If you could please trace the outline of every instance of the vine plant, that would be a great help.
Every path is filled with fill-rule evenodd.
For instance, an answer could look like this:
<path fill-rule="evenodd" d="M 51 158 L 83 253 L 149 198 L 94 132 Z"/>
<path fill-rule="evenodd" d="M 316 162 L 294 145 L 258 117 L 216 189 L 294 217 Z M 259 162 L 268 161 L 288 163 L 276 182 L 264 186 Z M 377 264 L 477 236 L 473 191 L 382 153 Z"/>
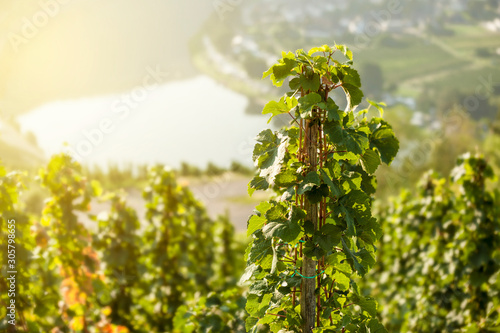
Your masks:
<path fill-rule="evenodd" d="M 272 332 L 386 332 L 377 319 L 377 304 L 374 299 L 361 295 L 355 282 L 351 279 L 355 273 L 363 276 L 375 263 L 375 243 L 381 235 L 381 229 L 371 212 L 371 197 L 376 188 L 375 170 L 382 163 L 390 164 L 400 147 L 390 125 L 380 117 L 366 118 L 367 109 L 355 114 L 355 110 L 363 98 L 360 77 L 352 65 L 352 52 L 343 45 L 323 46 L 308 51 L 283 52 L 280 60 L 264 73 L 263 77 L 270 77 L 274 85 L 280 87 L 288 77 L 290 90 L 278 101 L 271 101 L 264 107 L 263 114 L 289 114 L 292 126 L 276 131 L 266 129 L 258 135 L 252 157 L 260 172 L 249 182 L 249 195 L 256 190 L 273 189 L 277 194 L 274 199 L 260 203 L 256 208 L 256 214 L 249 218 L 247 233 L 253 238 L 246 252 L 247 268 L 240 282 L 251 281 L 246 307 L 249 316 L 246 322 L 246 330 L 256 331 L 260 325 L 268 324 Z M 343 91 L 346 97 L 345 110 L 341 110 L 332 96 L 338 96 L 337 91 Z M 340 62 L 336 53 L 342 53 L 348 61 Z M 381 103 L 368 102 L 375 107 L 382 113 Z"/>
<path fill-rule="evenodd" d="M 500 194 L 496 186 L 497 178 L 484 157 L 468 153 L 459 157 L 456 166 L 447 180 L 434 172 L 429 172 L 423 177 L 417 190 L 412 192 L 406 190 L 381 211 L 381 224 L 386 231 L 378 255 L 380 263 L 365 279 L 362 287 L 369 287 L 383 305 L 381 312 L 387 328 L 394 332 L 496 332 L 500 330 Z"/>

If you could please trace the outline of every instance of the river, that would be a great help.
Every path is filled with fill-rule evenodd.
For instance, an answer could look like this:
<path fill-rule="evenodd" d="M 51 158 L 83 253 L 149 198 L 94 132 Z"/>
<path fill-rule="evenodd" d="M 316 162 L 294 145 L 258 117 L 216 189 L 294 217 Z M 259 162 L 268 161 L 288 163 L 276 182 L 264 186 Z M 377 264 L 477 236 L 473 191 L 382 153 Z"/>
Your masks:
<path fill-rule="evenodd" d="M 222 166 L 228 166 L 233 159 L 250 166 L 255 135 L 268 126 L 265 117 L 246 114 L 247 98 L 224 87 L 209 77 L 200 75 L 186 80 L 169 82 L 143 91 L 144 96 L 131 91 L 126 93 L 48 103 L 18 117 L 23 131 L 31 131 L 36 135 L 40 147 L 49 155 L 63 151 L 70 151 L 76 159 L 88 165 L 97 165 L 104 166 L 111 162 L 121 165 L 129 163 L 163 163 L 176 167 L 183 161 L 203 167 L 210 161 Z"/>

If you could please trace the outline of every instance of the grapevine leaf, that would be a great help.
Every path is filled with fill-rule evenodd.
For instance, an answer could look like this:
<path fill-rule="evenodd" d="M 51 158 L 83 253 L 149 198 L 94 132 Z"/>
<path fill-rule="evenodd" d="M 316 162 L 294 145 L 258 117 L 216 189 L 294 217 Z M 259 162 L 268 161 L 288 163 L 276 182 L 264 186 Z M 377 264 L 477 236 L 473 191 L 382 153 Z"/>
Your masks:
<path fill-rule="evenodd" d="M 383 107 L 387 106 L 386 103 L 382 102 L 378 102 L 378 103 L 368 99 L 365 100 L 369 103 L 369 104 L 373 106 L 379 111 L 380 115 L 380 117 L 383 117 L 383 113 L 384 113 Z"/>
<path fill-rule="evenodd" d="M 250 315 L 257 315 L 259 310 L 260 303 L 259 301 L 260 297 L 256 294 L 249 294 L 247 297 L 247 301 L 246 306 L 245 308 Z"/>
<path fill-rule="evenodd" d="M 342 184 L 342 188 L 343 188 L 345 192 L 349 192 L 351 190 L 358 190 L 361 188 L 362 178 L 360 174 L 356 172 L 352 171 L 348 172 L 344 172 L 343 175 L 344 182 Z"/>
<path fill-rule="evenodd" d="M 332 276 L 332 280 L 333 278 L 335 280 L 335 284 L 338 290 L 345 291 L 349 290 L 350 284 L 350 280 L 349 276 L 340 271 L 336 271 Z"/>
<path fill-rule="evenodd" d="M 361 164 L 363 168 L 363 170 L 367 172 L 369 174 L 373 174 L 381 163 L 380 157 L 378 153 L 371 149 L 367 149 L 361 158 Z"/>
<path fill-rule="evenodd" d="M 264 73 L 262 79 L 270 75 L 271 75 L 271 79 L 274 85 L 278 87 L 282 85 L 284 80 L 290 75 L 293 75 L 292 69 L 298 64 L 295 60 L 290 58 L 290 54 L 288 55 L 284 55 L 285 57 L 281 59 L 279 63 L 272 66 L 269 70 Z M 294 57 L 292 53 L 291 57 Z"/>
<path fill-rule="evenodd" d="M 268 258 L 272 255 L 272 244 L 270 239 L 265 238 L 262 232 L 257 232 L 253 234 L 255 238 L 250 247 L 248 258 L 249 262 L 252 262 L 257 264 L 264 268 L 268 268 L 267 265 Z"/>
<path fill-rule="evenodd" d="M 262 112 L 262 114 L 269 114 L 269 112 L 272 116 L 268 119 L 268 124 L 272 119 L 272 118 L 278 115 L 283 114 L 290 112 L 291 109 L 298 105 L 298 102 L 296 98 L 288 97 L 283 97 L 278 101 L 271 101 L 266 104 Z"/>
<path fill-rule="evenodd" d="M 265 217 L 255 215 L 251 215 L 247 223 L 247 236 L 249 236 L 259 229 L 261 229 L 265 222 L 267 221 Z"/>
<path fill-rule="evenodd" d="M 319 186 L 315 186 L 309 191 L 305 192 L 305 195 L 307 199 L 311 204 L 315 204 L 320 202 L 323 197 L 328 197 L 329 193 L 329 190 L 327 184 L 323 184 L 318 187 Z"/>
<path fill-rule="evenodd" d="M 308 75 L 304 75 L 304 74 L 300 76 L 299 81 L 300 86 L 305 90 L 303 91 L 310 91 L 314 92 L 318 91 L 318 90 L 320 86 L 320 77 L 317 73 L 313 73 Z"/>
<path fill-rule="evenodd" d="M 253 158 L 257 165 L 261 170 L 259 176 L 265 179 L 270 184 L 274 184 L 274 179 L 276 175 L 280 173 L 289 140 L 286 132 L 279 132 L 275 135 L 271 130 L 268 130 L 261 132 L 257 138 L 258 143 L 256 144 L 254 149 Z"/>
<path fill-rule="evenodd" d="M 326 44 L 319 47 L 314 47 L 309 50 L 308 55 L 310 56 L 317 52 L 321 52 L 328 53 L 332 52 L 332 49 Z"/>
<path fill-rule="evenodd" d="M 322 102 L 318 103 L 318 107 L 322 109 L 327 111 L 327 117 L 329 121 L 335 120 L 336 121 L 340 121 L 341 119 L 341 115 L 343 118 L 343 111 L 340 111 L 338 105 L 330 98 L 328 98 L 327 102 Z"/>
<path fill-rule="evenodd" d="M 320 172 L 322 174 L 322 178 L 324 182 L 328 185 L 333 196 L 337 196 L 338 197 L 342 195 L 343 193 L 339 185 L 337 180 L 332 180 L 328 175 L 325 170 L 321 169 Z"/>
<path fill-rule="evenodd" d="M 370 140 L 370 147 L 376 148 L 380 154 L 381 159 L 385 164 L 389 165 L 393 160 L 397 153 L 399 149 L 399 142 L 395 136 L 393 130 L 387 125 L 383 125 L 375 130 L 372 134 Z"/>
<path fill-rule="evenodd" d="M 319 94 L 315 93 L 311 93 L 306 95 L 299 98 L 298 101 L 299 109 L 304 112 L 309 111 L 313 108 L 311 107 L 318 105 L 322 100 L 321 96 Z"/>
<path fill-rule="evenodd" d="M 344 129 L 340 123 L 335 121 L 331 121 L 326 123 L 324 128 L 325 132 L 329 135 L 331 141 L 336 144 L 343 145 L 347 148 L 347 150 L 355 154 L 362 155 L 369 145 L 368 138 L 365 133 L 361 132 L 351 129 Z"/>
<path fill-rule="evenodd" d="M 256 271 L 258 270 L 259 266 L 255 265 L 256 264 L 252 264 L 248 266 L 247 266 L 244 273 L 241 277 L 239 281 L 239 285 L 241 285 L 250 279 L 255 272 Z"/>
<path fill-rule="evenodd" d="M 359 263 L 358 259 L 354 253 L 350 249 L 345 241 L 344 237 L 342 237 L 343 250 L 346 256 L 347 260 L 349 260 L 352 264 L 354 268 L 357 272 L 359 275 L 364 276 L 366 273 L 366 269 Z"/>
<path fill-rule="evenodd" d="M 353 54 L 352 52 L 347 46 L 343 45 L 335 45 L 336 48 L 344 54 L 344 56 L 351 61 L 353 60 Z"/>
<path fill-rule="evenodd" d="M 325 224 L 322 228 L 314 233 L 313 241 L 318 244 L 321 248 L 327 252 L 332 250 L 332 248 L 339 245 L 341 238 L 342 230 L 337 226 L 330 224 Z"/>
<path fill-rule="evenodd" d="M 321 185 L 321 181 L 317 172 L 313 171 L 310 171 L 299 185 L 297 194 L 301 195 L 307 192 L 307 191 L 311 191 L 314 186 L 319 186 Z"/>
<path fill-rule="evenodd" d="M 346 235 L 349 236 L 355 236 L 356 234 L 356 230 L 354 218 L 351 214 L 350 210 L 348 209 L 344 206 L 340 206 L 340 209 L 343 214 L 345 220 L 347 225 L 347 231 Z"/>
<path fill-rule="evenodd" d="M 352 275 L 352 270 L 350 265 L 346 262 L 346 255 L 342 252 L 334 252 L 334 253 L 330 255 L 326 258 L 326 262 L 330 265 L 336 270 L 341 272 L 348 276 Z"/>
<path fill-rule="evenodd" d="M 348 105 L 345 110 L 351 110 L 355 109 L 356 106 L 360 104 L 364 95 L 362 91 L 356 86 L 349 83 L 343 83 L 342 85 L 342 89 L 343 89 L 346 95 L 348 101 Z"/>
<path fill-rule="evenodd" d="M 263 232 L 266 237 L 277 237 L 281 238 L 284 242 L 292 242 L 297 238 L 300 233 L 301 229 L 299 224 L 299 220 L 305 218 L 305 213 L 299 208 L 293 205 L 288 215 L 287 220 L 278 222 L 270 222 L 263 228 Z"/>
<path fill-rule="evenodd" d="M 287 212 L 287 208 L 283 204 L 272 201 L 272 205 L 270 209 L 266 212 L 265 216 L 267 220 L 272 221 L 281 221 L 285 219 Z"/>
<path fill-rule="evenodd" d="M 376 260 L 373 252 L 370 252 L 364 248 L 359 251 L 355 254 L 361 259 L 361 264 L 366 267 L 371 268 L 375 264 Z"/>
<path fill-rule="evenodd" d="M 291 170 L 287 170 L 285 171 L 280 173 L 276 175 L 275 180 L 275 184 L 282 187 L 288 187 L 296 184 L 298 180 L 298 175 L 294 172 Z"/>
<path fill-rule="evenodd" d="M 250 196 L 252 195 L 255 190 L 266 190 L 269 188 L 269 184 L 265 178 L 259 176 L 255 176 L 248 185 L 248 192 Z"/>
<path fill-rule="evenodd" d="M 275 101 L 271 101 L 266 104 L 262 112 L 263 115 L 271 113 L 269 114 L 273 115 L 268 119 L 268 124 L 272 119 L 272 118 L 280 114 L 286 113 L 290 111 L 289 110 L 284 102 L 285 101 L 280 100 L 279 102 Z"/>
<path fill-rule="evenodd" d="M 368 324 L 368 328 L 370 329 L 370 333 L 388 333 L 388 332 L 383 325 L 379 322 L 377 318 L 372 318 Z"/>
<path fill-rule="evenodd" d="M 339 77 L 343 83 L 342 85 L 348 84 L 354 87 L 359 88 L 361 87 L 361 82 L 360 77 L 357 71 L 354 69 L 348 66 L 343 66 L 342 65 L 341 70 L 342 75 L 340 76 Z"/>
<path fill-rule="evenodd" d="M 245 322 L 245 328 L 247 332 L 250 332 L 257 324 L 259 320 L 260 319 L 255 317 L 249 316 L 248 316 Z M 247 301 L 248 303 L 248 300 Z"/>
<path fill-rule="evenodd" d="M 369 297 L 365 297 L 353 294 L 352 301 L 359 306 L 365 312 L 371 317 L 376 317 L 377 315 L 377 303 L 373 298 Z"/>
<path fill-rule="evenodd" d="M 311 241 L 307 241 L 304 246 L 303 249 L 303 253 L 308 257 L 313 259 L 314 260 L 318 260 L 325 255 L 326 252 L 318 245 Z"/>

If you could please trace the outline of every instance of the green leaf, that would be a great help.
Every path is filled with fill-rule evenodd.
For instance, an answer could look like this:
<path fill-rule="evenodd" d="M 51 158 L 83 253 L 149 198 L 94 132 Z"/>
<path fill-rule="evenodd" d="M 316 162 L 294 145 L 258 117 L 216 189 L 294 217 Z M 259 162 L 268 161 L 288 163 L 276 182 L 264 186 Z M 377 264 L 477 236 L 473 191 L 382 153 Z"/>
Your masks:
<path fill-rule="evenodd" d="M 319 186 L 321 185 L 321 181 L 317 172 L 313 171 L 310 171 L 299 185 L 297 194 L 301 195 L 307 192 L 307 191 L 311 191 L 314 186 Z"/>
<path fill-rule="evenodd" d="M 248 316 L 245 322 L 245 328 L 247 332 L 250 332 L 257 324 L 259 320 L 260 319 L 255 317 L 249 316 Z"/>
<path fill-rule="evenodd" d="M 353 60 L 353 54 L 352 52 L 347 46 L 343 45 L 335 45 L 336 48 L 344 54 L 344 56 L 351 61 Z"/>
<path fill-rule="evenodd" d="M 313 259 L 314 260 L 318 260 L 324 256 L 326 252 L 318 245 L 313 242 L 309 240 L 305 244 L 303 248 L 303 253 L 308 257 Z"/>
<path fill-rule="evenodd" d="M 328 54 L 328 53 L 332 52 L 332 49 L 326 44 L 319 47 L 314 47 L 309 50 L 308 53 L 309 56 L 313 55 L 315 53 L 319 52 L 323 52 Z"/>
<path fill-rule="evenodd" d="M 289 141 L 288 133 L 285 131 L 277 132 L 275 136 L 274 133 L 269 134 L 269 132 L 263 131 L 256 139 L 261 142 L 256 144 L 254 149 L 253 158 L 257 166 L 261 169 L 259 177 L 263 178 L 270 184 L 274 184 L 275 176 L 280 173 L 282 167 Z"/>
<path fill-rule="evenodd" d="M 252 263 L 255 263 L 265 268 L 267 267 L 267 264 L 263 264 L 269 256 L 272 256 L 272 244 L 271 240 L 265 237 L 262 232 L 257 231 L 253 235 L 255 238 L 251 244 L 249 250 L 248 260 Z"/>
<path fill-rule="evenodd" d="M 289 55 L 284 55 L 284 59 L 280 59 L 279 63 L 272 66 L 269 70 L 264 73 L 262 79 L 270 75 L 271 75 L 271 79 L 274 85 L 280 88 L 284 81 L 288 76 L 293 75 L 293 69 L 297 64 L 296 60 L 291 58 L 295 56 L 291 53 L 287 54 Z"/>
<path fill-rule="evenodd" d="M 370 147 L 376 148 L 380 154 L 381 159 L 384 163 L 389 165 L 393 160 L 397 153 L 399 149 L 399 142 L 395 136 L 393 130 L 389 127 L 383 126 L 373 132 L 370 139 Z"/>
<path fill-rule="evenodd" d="M 250 279 L 255 272 L 256 271 L 258 270 L 259 266 L 254 264 L 250 264 L 252 265 L 247 266 L 244 273 L 241 277 L 239 281 L 239 283 L 240 285 L 244 283 Z"/>
<path fill-rule="evenodd" d="M 329 255 L 326 259 L 327 264 L 333 266 L 334 269 L 343 273 L 348 276 L 352 275 L 352 270 L 350 265 L 346 262 L 346 255 L 342 252 L 334 252 L 333 254 Z"/>
<path fill-rule="evenodd" d="M 270 209 L 266 212 L 265 217 L 270 221 L 280 221 L 285 219 L 287 213 L 287 209 L 285 205 L 281 203 L 273 201 L 271 201 L 272 205 Z"/>
<path fill-rule="evenodd" d="M 356 230 L 354 218 L 352 215 L 350 210 L 344 206 L 340 206 L 341 213 L 342 212 L 347 225 L 347 231 L 346 235 L 349 236 L 355 236 L 356 234 Z"/>
<path fill-rule="evenodd" d="M 307 199 L 311 204 L 315 204 L 320 202 L 323 197 L 328 197 L 329 193 L 329 190 L 327 184 L 323 184 L 318 187 L 319 186 L 315 186 L 309 191 L 305 191 L 305 195 Z"/>
<path fill-rule="evenodd" d="M 286 242 L 291 242 L 296 239 L 299 234 L 301 230 L 299 225 L 297 222 L 289 221 L 284 222 L 271 222 L 266 225 L 263 229 L 264 235 L 269 238 L 273 237 L 277 237 L 281 239 Z"/>
<path fill-rule="evenodd" d="M 346 95 L 348 101 L 348 105 L 345 110 L 351 110 L 355 109 L 356 106 L 360 104 L 364 95 L 362 91 L 357 87 L 356 86 L 349 83 L 343 83 L 342 85 L 342 89 L 343 89 Z"/>
<path fill-rule="evenodd" d="M 255 215 L 251 215 L 247 223 L 247 236 L 249 236 L 259 229 L 261 229 L 265 222 L 267 221 L 265 217 Z"/>
<path fill-rule="evenodd" d="M 370 317 L 376 317 L 377 315 L 377 303 L 373 298 L 367 297 L 360 297 L 358 298 L 360 299 L 356 300 L 356 304 L 360 306 L 362 310 L 368 313 Z"/>
<path fill-rule="evenodd" d="M 369 149 L 367 149 L 364 153 L 361 158 L 361 164 L 363 168 L 363 170 L 367 172 L 369 174 L 373 174 L 381 163 L 380 157 L 378 153 L 373 150 Z"/>
<path fill-rule="evenodd" d="M 355 255 L 348 246 L 343 236 L 342 239 L 343 249 L 346 256 L 347 260 L 351 261 L 352 264 L 357 273 L 361 276 L 364 276 L 366 273 L 366 269 L 360 263 Z"/>
<path fill-rule="evenodd" d="M 352 129 L 344 129 L 340 123 L 335 121 L 330 122 L 326 122 L 324 130 L 329 136 L 332 143 L 345 146 L 347 150 L 355 154 L 362 155 L 369 146 L 369 141 L 366 133 Z"/>
<path fill-rule="evenodd" d="M 383 325 L 379 322 L 377 318 L 373 318 L 375 319 L 371 319 L 368 324 L 368 328 L 370 329 L 370 333 L 388 333 L 388 332 Z"/>
<path fill-rule="evenodd" d="M 250 315 L 258 315 L 260 303 L 260 297 L 256 294 L 250 294 L 247 296 L 247 300 L 245 308 Z"/>
<path fill-rule="evenodd" d="M 340 121 L 341 119 L 341 115 L 343 118 L 343 111 L 340 111 L 339 108 L 335 102 L 330 98 L 328 98 L 327 102 L 322 102 L 318 103 L 318 107 L 322 109 L 327 111 L 327 117 L 329 121 L 335 120 L 336 121 Z"/>
<path fill-rule="evenodd" d="M 274 237 L 278 237 L 287 242 L 291 242 L 295 240 L 299 235 L 301 230 L 299 223 L 299 221 L 305 217 L 305 213 L 299 208 L 295 206 L 292 206 L 288 214 L 288 218 L 284 221 L 272 222 L 268 223 L 263 229 L 264 235 L 268 238 Z M 281 219 L 286 211 L 286 209 L 284 213 L 280 208 L 280 211 L 270 213 L 274 216 L 269 220 L 276 220 Z"/>
<path fill-rule="evenodd" d="M 289 110 L 286 104 L 282 101 L 277 102 L 275 101 L 269 101 L 265 106 L 262 112 L 263 115 L 270 113 L 273 115 L 268 119 L 268 124 L 272 119 L 273 117 L 278 115 L 280 114 L 287 113 Z"/>
<path fill-rule="evenodd" d="M 342 195 L 344 193 L 343 192 L 340 187 L 337 180 L 332 180 L 328 175 L 325 170 L 321 169 L 320 172 L 322 176 L 323 181 L 328 185 L 333 196 L 337 196 L 338 197 Z"/>
<path fill-rule="evenodd" d="M 345 291 L 349 290 L 350 286 L 350 280 L 349 276 L 339 271 L 335 271 L 331 277 L 331 278 L 335 280 L 335 284 L 337 288 L 341 291 Z"/>
<path fill-rule="evenodd" d="M 266 190 L 269 188 L 269 184 L 265 178 L 259 176 L 255 176 L 248 185 L 248 192 L 250 196 L 252 195 L 255 190 Z"/>
<path fill-rule="evenodd" d="M 290 112 L 291 109 L 298 105 L 298 100 L 294 97 L 282 97 L 279 102 L 273 101 L 271 101 L 266 104 L 262 112 L 263 116 L 265 114 L 272 114 L 272 115 L 268 120 L 268 124 L 272 119 L 272 118 L 278 115 L 283 114 Z"/>
<path fill-rule="evenodd" d="M 271 202 L 263 201 L 256 206 L 256 210 L 262 215 L 264 215 L 272 206 Z"/>
<path fill-rule="evenodd" d="M 310 93 L 304 96 L 303 96 L 298 99 L 298 104 L 301 111 L 309 111 L 313 108 L 311 107 L 318 105 L 322 100 L 322 99 L 320 95 L 316 93 Z"/>
<path fill-rule="evenodd" d="M 340 77 L 340 78 L 343 83 L 342 85 L 348 84 L 353 86 L 354 87 L 360 88 L 361 86 L 361 82 L 360 77 L 357 71 L 354 69 L 348 66 L 343 66 L 341 67 L 342 77 Z"/>
<path fill-rule="evenodd" d="M 318 244 L 321 248 L 327 252 L 331 251 L 333 247 L 338 246 L 341 240 L 342 230 L 337 226 L 330 224 L 325 224 L 322 228 L 314 233 L 313 241 Z"/>
<path fill-rule="evenodd" d="M 379 111 L 380 115 L 380 117 L 383 117 L 383 113 L 384 113 L 383 107 L 387 106 L 386 103 L 382 102 L 380 102 L 378 103 L 368 99 L 365 100 L 371 105 L 375 107 Z"/>
<path fill-rule="evenodd" d="M 365 267 L 371 268 L 372 267 L 373 267 L 376 262 L 376 260 L 373 252 L 370 252 L 364 248 L 359 251 L 355 254 L 361 259 L 361 264 Z"/>
<path fill-rule="evenodd" d="M 294 171 L 290 170 L 286 170 L 285 172 L 282 172 L 276 175 L 275 180 L 275 184 L 282 187 L 288 187 L 296 184 L 298 180 L 298 176 L 297 175 Z"/>
<path fill-rule="evenodd" d="M 344 172 L 343 175 L 344 182 L 342 184 L 342 188 L 343 188 L 345 192 L 349 192 L 351 190 L 358 190 L 361 188 L 362 178 L 360 174 L 356 172 L 352 171 L 348 172 Z"/>
<path fill-rule="evenodd" d="M 310 73 L 312 74 L 305 74 L 307 75 L 302 74 L 299 78 L 299 83 L 302 88 L 307 92 L 308 91 L 315 92 L 319 90 L 320 86 L 320 77 L 319 75 L 315 73 Z"/>

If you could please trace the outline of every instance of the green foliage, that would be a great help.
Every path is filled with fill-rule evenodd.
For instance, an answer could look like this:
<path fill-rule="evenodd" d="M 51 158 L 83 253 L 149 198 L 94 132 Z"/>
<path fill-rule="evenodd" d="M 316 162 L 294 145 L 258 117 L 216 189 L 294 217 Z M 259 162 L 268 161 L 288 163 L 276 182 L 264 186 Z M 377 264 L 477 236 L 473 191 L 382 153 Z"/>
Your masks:
<path fill-rule="evenodd" d="M 179 308 L 174 319 L 174 333 L 207 332 L 219 332 L 224 333 L 244 331 L 245 324 L 244 320 L 245 316 L 245 299 L 242 295 L 242 290 L 235 288 L 218 293 L 212 292 L 205 296 L 194 298 L 189 305 L 184 305 Z"/>
<path fill-rule="evenodd" d="M 189 190 L 176 184 L 174 172 L 159 166 L 151 169 L 149 186 L 144 191 L 147 209 L 146 216 L 149 223 L 144 234 L 145 245 L 143 249 L 142 263 L 147 269 L 147 274 L 143 275 L 141 282 L 144 292 L 137 310 L 140 314 L 157 313 L 154 317 L 144 317 L 144 322 L 136 322 L 142 328 L 149 327 L 151 331 L 167 331 L 172 328 L 175 313 L 179 307 L 185 304 L 186 300 L 194 297 L 195 293 L 207 294 L 209 291 L 222 289 L 235 281 L 230 281 L 234 262 L 232 244 L 232 227 L 227 220 L 220 220 L 218 224 L 211 221 L 201 203 L 197 201 Z"/>
<path fill-rule="evenodd" d="M 22 183 L 25 175 L 18 172 L 7 172 L 4 167 L 0 164 L 0 222 L 1 226 L 0 243 L 0 266 L 2 273 L 0 280 L 0 300 L 2 304 L 0 311 L 1 320 L 0 323 L 0 330 L 6 332 L 13 332 L 12 326 L 6 322 L 11 319 L 6 316 L 6 308 L 9 303 L 9 283 L 7 279 L 6 271 L 17 271 L 16 278 L 16 294 L 15 303 L 16 311 L 21 312 L 30 312 L 35 304 L 36 300 L 33 294 L 39 294 L 42 288 L 39 288 L 35 291 L 30 291 L 30 283 L 36 270 L 30 269 L 33 259 L 30 254 L 35 245 L 35 240 L 31 235 L 32 222 L 27 215 L 21 212 L 21 204 L 19 200 L 19 193 L 25 189 Z M 34 322 L 28 318 L 17 318 L 17 325 L 25 330 L 34 325 Z M 16 255 L 14 259 L 8 257 L 8 253 Z M 11 233 L 16 236 L 14 238 L 8 237 Z M 16 232 L 9 232 L 13 229 Z"/>
<path fill-rule="evenodd" d="M 139 233 L 140 222 L 135 211 L 127 206 L 124 195 L 114 194 L 109 194 L 107 199 L 111 202 L 110 212 L 103 212 L 94 218 L 98 224 L 98 231 L 93 236 L 93 248 L 98 252 L 106 287 L 101 296 L 102 302 L 109 305 L 111 312 L 110 319 L 113 323 L 132 328 L 134 320 L 132 310 L 136 297 L 140 296 L 138 292 L 140 276 L 140 272 L 145 270 L 140 264 L 141 252 L 144 245 Z"/>
<path fill-rule="evenodd" d="M 146 220 L 140 220 L 135 211 L 127 206 L 124 194 L 104 193 L 98 182 L 87 180 L 79 164 L 65 154 L 52 157 L 47 167 L 40 170 L 39 179 L 50 194 L 40 218 L 20 214 L 23 204 L 17 201 L 22 187 L 20 173 L 8 173 L 0 167 L 0 205 L 2 230 L 6 230 L 6 220 L 16 218 L 17 287 L 16 304 L 18 324 L 15 329 L 19 332 L 173 332 L 183 332 L 185 327 L 173 327 L 184 320 L 195 323 L 195 327 L 212 332 L 230 332 L 244 325 L 244 303 L 241 289 L 235 286 L 244 269 L 240 257 L 244 251 L 243 245 L 235 241 L 233 227 L 226 217 L 218 217 L 215 221 L 209 218 L 205 209 L 189 190 L 177 184 L 174 172 L 160 166 L 150 168 L 148 178 L 148 186 L 143 193 L 146 203 Z M 109 210 L 94 216 L 89 216 L 90 205 L 98 199 L 110 206 Z M 2 302 L 7 302 L 6 280 L 3 274 L 0 280 Z M 5 307 L 1 307 L 1 328 L 12 330 L 6 322 Z M 2 237 L 1 250 L 5 253 L 7 237 Z M 6 257 L 2 255 L 1 266 L 6 271 Z"/>
<path fill-rule="evenodd" d="M 382 211 L 382 225 L 386 233 L 378 255 L 379 265 L 370 273 L 368 285 L 372 295 L 381 301 L 383 322 L 390 331 L 405 332 L 492 332 L 500 330 L 500 286 L 499 282 L 500 264 L 500 194 L 497 190 L 487 191 L 487 180 L 497 181 L 491 168 L 482 157 L 467 154 L 460 157 L 448 183 L 433 172 L 424 175 L 417 193 L 404 192 Z"/>
<path fill-rule="evenodd" d="M 276 198 L 258 205 L 248 222 L 248 235 L 253 238 L 246 252 L 247 268 L 240 282 L 250 281 L 246 307 L 249 314 L 245 324 L 248 331 L 267 325 L 272 332 L 309 332 L 312 326 L 314 332 L 385 332 L 377 317 L 377 304 L 372 298 L 362 296 L 353 280 L 354 274 L 362 276 L 375 264 L 375 243 L 381 235 L 381 229 L 371 212 L 371 198 L 376 186 L 374 172 L 382 162 L 389 164 L 397 153 L 399 145 L 389 124 L 380 118 L 363 118 L 366 110 L 355 115 L 354 110 L 363 97 L 359 75 L 352 65 L 352 52 L 344 45 L 324 46 L 309 51 L 283 52 L 280 60 L 263 74 L 270 77 L 274 85 L 280 87 L 289 79 L 290 91 L 277 102 L 272 100 L 264 107 L 263 114 L 270 113 L 272 117 L 281 114 L 290 114 L 293 126 L 276 131 L 264 130 L 257 136 L 252 158 L 260 171 L 249 184 L 249 194 L 256 190 L 272 189 L 276 194 Z M 347 108 L 342 112 L 328 93 L 339 87 L 345 92 Z M 336 52 L 340 52 L 348 59 L 343 64 L 331 57 Z"/>

